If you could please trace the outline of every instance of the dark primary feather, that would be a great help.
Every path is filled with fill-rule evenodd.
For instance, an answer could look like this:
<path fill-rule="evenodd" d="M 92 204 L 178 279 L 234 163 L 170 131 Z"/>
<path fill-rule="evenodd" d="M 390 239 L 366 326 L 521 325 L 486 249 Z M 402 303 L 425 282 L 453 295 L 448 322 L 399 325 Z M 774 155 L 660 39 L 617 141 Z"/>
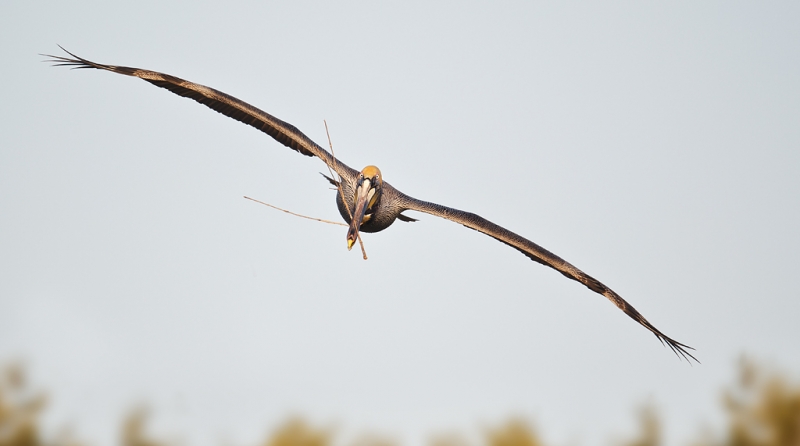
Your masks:
<path fill-rule="evenodd" d="M 563 259 L 529 240 L 475 214 L 420 200 L 404 195 L 403 200 L 405 209 L 423 212 L 456 222 L 490 236 L 518 250 L 534 261 L 557 270 L 564 276 L 583 284 L 591 290 L 604 296 L 634 320 L 652 332 L 659 340 L 670 348 L 679 356 L 689 360 L 689 358 L 699 362 L 687 349 L 694 349 L 665 335 L 648 321 L 631 305 L 615 292 L 599 281 L 590 276 Z"/>
<path fill-rule="evenodd" d="M 356 171 L 342 163 L 292 125 L 285 122 L 247 103 L 227 94 L 212 88 L 190 82 L 174 76 L 158 72 L 129 67 L 99 64 L 80 57 L 61 47 L 59 47 L 74 58 L 59 56 L 47 55 L 56 66 L 67 66 L 78 69 L 92 68 L 140 78 L 152 84 L 170 91 L 178 95 L 192 99 L 218 112 L 255 128 L 267 134 L 282 144 L 304 155 L 318 157 L 341 176 L 348 179 L 357 175 Z"/>

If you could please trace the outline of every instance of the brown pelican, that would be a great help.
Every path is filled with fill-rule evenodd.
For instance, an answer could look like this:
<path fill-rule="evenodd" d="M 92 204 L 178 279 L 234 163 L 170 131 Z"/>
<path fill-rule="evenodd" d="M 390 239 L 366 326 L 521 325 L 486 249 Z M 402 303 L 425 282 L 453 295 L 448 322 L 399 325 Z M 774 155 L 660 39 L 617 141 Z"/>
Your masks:
<path fill-rule="evenodd" d="M 697 360 L 687 349 L 693 349 L 665 335 L 642 316 L 638 311 L 615 292 L 605 285 L 556 255 L 525 238 L 514 233 L 475 214 L 416 199 L 401 192 L 385 181 L 377 167 L 369 165 L 359 172 L 344 164 L 293 126 L 263 111 L 225 93 L 166 74 L 130 67 L 99 64 L 79 57 L 61 48 L 73 58 L 47 55 L 56 66 L 68 66 L 74 68 L 92 68 L 140 78 L 150 83 L 179 95 L 190 98 L 222 114 L 251 126 L 267 134 L 280 143 L 306 156 L 316 156 L 338 175 L 339 179 L 325 177 L 338 188 L 336 202 L 340 213 L 349 226 L 347 234 L 347 248 L 351 249 L 360 232 L 376 232 L 384 230 L 398 219 L 407 222 L 416 220 L 403 214 L 404 211 L 419 211 L 447 219 L 483 233 L 519 251 L 534 261 L 554 269 L 570 279 L 580 282 L 591 290 L 604 296 L 634 320 L 649 330 L 680 357 Z"/>

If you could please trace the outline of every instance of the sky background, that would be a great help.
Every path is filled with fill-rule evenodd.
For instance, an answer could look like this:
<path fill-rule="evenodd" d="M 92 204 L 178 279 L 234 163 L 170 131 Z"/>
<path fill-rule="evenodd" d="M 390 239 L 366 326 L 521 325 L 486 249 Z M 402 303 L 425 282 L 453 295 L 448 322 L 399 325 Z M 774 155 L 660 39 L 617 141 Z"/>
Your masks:
<path fill-rule="evenodd" d="M 0 361 L 24 360 L 37 383 L 51 391 L 48 426 L 72 425 L 81 437 L 102 445 L 114 442 L 121 417 L 135 404 L 147 403 L 155 410 L 154 429 L 197 445 L 252 444 L 292 413 L 341 427 L 345 434 L 373 430 L 408 445 L 424 444 L 436 432 L 473 432 L 516 415 L 535 421 L 546 439 L 563 444 L 602 445 L 633 428 L 635 406 L 654 400 L 664 416 L 668 444 L 684 443 L 720 420 L 718 389 L 734 377 L 734 363 L 743 352 L 800 375 L 800 173 L 800 5 L 796 2 L 585 2 L 224 2 L 5 2 L 0 3 Z M 244 199 L 244 194 L 310 216 L 339 219 L 322 162 L 293 152 L 258 131 L 140 80 L 105 72 L 48 67 L 38 53 L 61 54 L 57 44 L 93 61 L 158 70 L 222 90 L 291 123 L 326 147 L 323 119 L 327 119 L 336 155 L 355 169 L 375 163 L 389 183 L 413 197 L 475 212 L 546 247 L 617 291 L 666 334 L 695 348 L 702 365 L 687 365 L 605 299 L 482 234 L 428 215 L 363 237 L 370 260 L 346 249 L 345 228 L 294 218 Z"/>

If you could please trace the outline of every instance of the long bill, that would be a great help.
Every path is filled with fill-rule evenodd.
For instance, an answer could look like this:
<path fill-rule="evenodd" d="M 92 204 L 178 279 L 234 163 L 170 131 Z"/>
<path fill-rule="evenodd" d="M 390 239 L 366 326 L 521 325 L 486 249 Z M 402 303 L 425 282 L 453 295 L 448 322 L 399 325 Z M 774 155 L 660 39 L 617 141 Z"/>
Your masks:
<path fill-rule="evenodd" d="M 369 201 L 376 192 L 371 188 L 370 179 L 364 179 L 361 183 L 357 185 L 356 194 L 355 206 L 347 235 L 347 242 L 348 250 L 350 250 L 358 238 L 359 230 L 364 218 L 368 205 Z"/>

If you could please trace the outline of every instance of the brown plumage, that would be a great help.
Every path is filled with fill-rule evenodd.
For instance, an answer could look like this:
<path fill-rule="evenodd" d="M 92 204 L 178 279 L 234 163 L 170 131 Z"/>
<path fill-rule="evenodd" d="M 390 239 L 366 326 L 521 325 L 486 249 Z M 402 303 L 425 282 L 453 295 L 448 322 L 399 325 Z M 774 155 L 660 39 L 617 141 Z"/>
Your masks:
<path fill-rule="evenodd" d="M 359 172 L 341 162 L 293 126 L 253 106 L 217 90 L 190 82 L 167 74 L 135 68 L 100 64 L 84 59 L 64 50 L 73 58 L 47 55 L 58 66 L 69 66 L 75 68 L 94 68 L 139 78 L 179 95 L 192 99 L 220 113 L 251 126 L 267 134 L 282 144 L 304 155 L 318 157 L 338 175 L 339 179 L 327 178 L 332 184 L 342 186 L 336 196 L 337 206 L 343 218 L 350 226 L 348 233 L 348 249 L 352 246 L 359 232 L 377 232 L 387 228 L 397 219 L 404 221 L 416 220 L 401 213 L 407 210 L 423 212 L 453 221 L 490 236 L 522 253 L 534 261 L 554 269 L 570 279 L 580 282 L 593 291 L 604 296 L 630 317 L 649 330 L 680 357 L 697 360 L 687 349 L 692 348 L 665 335 L 644 318 L 637 310 L 611 289 L 553 253 L 522 237 L 475 214 L 416 199 L 402 193 L 383 180 L 379 170 L 373 166 L 368 166 Z"/>

